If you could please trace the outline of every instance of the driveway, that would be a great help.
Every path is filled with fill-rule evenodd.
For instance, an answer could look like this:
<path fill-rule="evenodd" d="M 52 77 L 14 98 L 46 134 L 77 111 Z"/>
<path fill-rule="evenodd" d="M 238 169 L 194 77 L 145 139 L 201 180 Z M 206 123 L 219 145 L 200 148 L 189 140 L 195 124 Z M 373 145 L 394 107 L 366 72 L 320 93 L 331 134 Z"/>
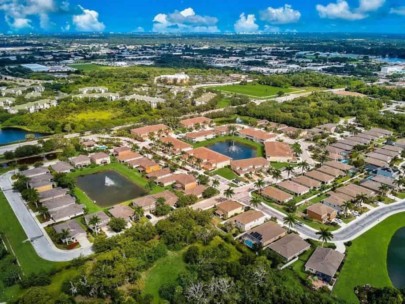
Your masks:
<path fill-rule="evenodd" d="M 25 232 L 27 236 L 27 241 L 31 242 L 35 250 L 40 257 L 46 260 L 56 262 L 69 261 L 82 256 L 87 256 L 93 253 L 90 242 L 86 247 L 82 246 L 81 248 L 72 250 L 62 250 L 57 248 L 37 220 L 31 213 L 25 204 L 19 193 L 12 190 L 12 184 L 11 177 L 14 173 L 14 171 L 10 171 L 0 177 L 0 186 L 7 200 Z"/>

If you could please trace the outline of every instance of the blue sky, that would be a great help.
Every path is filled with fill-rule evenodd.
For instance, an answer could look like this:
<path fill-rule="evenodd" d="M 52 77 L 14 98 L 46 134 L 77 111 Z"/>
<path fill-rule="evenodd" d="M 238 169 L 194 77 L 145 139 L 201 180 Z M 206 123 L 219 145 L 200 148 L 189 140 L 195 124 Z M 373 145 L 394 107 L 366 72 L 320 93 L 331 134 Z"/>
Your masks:
<path fill-rule="evenodd" d="M 292 0 L 288 1 L 274 0 L 269 1 L 259 0 L 0 0 L 0 29 L 1 33 L 54 32 L 148 32 L 171 33 L 192 33 L 201 32 L 224 33 L 232 32 L 243 33 L 286 32 L 359 32 L 386 33 L 405 33 L 405 0 Z"/>

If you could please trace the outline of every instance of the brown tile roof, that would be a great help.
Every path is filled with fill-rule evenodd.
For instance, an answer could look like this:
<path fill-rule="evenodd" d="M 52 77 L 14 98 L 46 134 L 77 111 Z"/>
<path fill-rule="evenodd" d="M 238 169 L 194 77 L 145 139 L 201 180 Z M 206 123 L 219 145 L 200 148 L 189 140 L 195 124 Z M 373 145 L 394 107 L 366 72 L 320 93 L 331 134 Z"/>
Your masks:
<path fill-rule="evenodd" d="M 380 160 L 386 162 L 390 162 L 392 158 L 392 157 L 385 155 L 377 153 L 371 152 L 369 153 L 367 153 L 366 156 L 372 158 Z"/>
<path fill-rule="evenodd" d="M 380 175 L 377 175 L 373 177 L 372 180 L 380 183 L 385 184 L 391 187 L 393 187 L 395 186 L 394 182 L 394 179 Z"/>
<path fill-rule="evenodd" d="M 227 213 L 238 209 L 242 207 L 243 207 L 243 205 L 235 201 L 229 200 L 226 201 L 221 203 L 216 206 L 217 210 L 220 210 Z"/>
<path fill-rule="evenodd" d="M 65 172 L 70 171 L 74 169 L 69 163 L 61 161 L 60 161 L 50 167 L 56 172 Z"/>
<path fill-rule="evenodd" d="M 310 211 L 319 215 L 322 217 L 331 213 L 335 212 L 335 210 L 331 207 L 325 205 L 321 203 L 317 203 L 312 205 L 307 208 L 307 211 Z"/>
<path fill-rule="evenodd" d="M 142 155 L 136 152 L 132 151 L 127 151 L 129 152 L 121 153 L 121 154 L 117 156 L 117 158 L 119 161 L 126 162 L 132 160 L 138 159 L 143 157 Z"/>
<path fill-rule="evenodd" d="M 194 195 L 198 197 L 200 197 L 207 188 L 206 186 L 202 185 L 197 185 L 195 188 L 184 190 L 184 193 L 187 195 Z"/>
<path fill-rule="evenodd" d="M 285 202 L 291 200 L 293 197 L 294 196 L 290 194 L 274 187 L 272 186 L 268 186 L 270 187 L 267 187 L 262 190 L 262 194 L 267 197 L 271 199 L 275 200 L 279 202 Z"/>
<path fill-rule="evenodd" d="M 190 127 L 192 127 L 197 124 L 203 125 L 204 124 L 209 124 L 211 121 L 212 120 L 206 117 L 194 117 L 196 118 L 192 118 L 181 120 L 180 123 L 181 125 L 187 128 Z"/>
<path fill-rule="evenodd" d="M 336 161 L 327 161 L 329 162 L 325 162 L 324 165 L 338 169 L 342 171 L 348 171 L 354 168 L 353 167 L 353 166 Z"/>
<path fill-rule="evenodd" d="M 335 275 L 341 264 L 345 256 L 341 253 L 332 249 L 326 248 L 317 247 L 315 251 L 309 259 L 305 265 L 305 267 L 316 271 L 329 276 L 332 277 Z"/>
<path fill-rule="evenodd" d="M 326 166 L 328 165 L 324 165 L 316 169 L 319 171 L 332 176 L 336 178 L 342 176 L 346 175 L 345 174 L 344 172 L 338 169 L 332 167 Z"/>
<path fill-rule="evenodd" d="M 239 134 L 247 136 L 263 141 L 269 140 L 275 137 L 276 137 L 276 135 L 271 133 L 265 132 L 266 131 L 250 128 L 245 128 L 240 130 L 239 129 Z"/>
<path fill-rule="evenodd" d="M 399 152 L 393 151 L 386 149 L 383 147 L 384 148 L 379 148 L 374 151 L 376 153 L 393 157 L 395 157 L 399 155 Z"/>
<path fill-rule="evenodd" d="M 266 142 L 265 145 L 266 156 L 269 157 L 287 157 L 294 158 L 294 154 L 289 144 L 282 142 Z"/>
<path fill-rule="evenodd" d="M 305 241 L 298 235 L 294 233 L 292 233 L 269 245 L 269 248 L 273 250 L 288 260 L 306 250 L 310 248 L 310 244 Z"/>
<path fill-rule="evenodd" d="M 309 192 L 310 189 L 309 188 L 295 182 L 287 180 L 279 183 L 276 185 L 292 193 L 297 195 L 301 195 L 306 193 Z"/>
<path fill-rule="evenodd" d="M 293 182 L 303 185 L 310 188 L 317 188 L 321 186 L 321 182 L 317 180 L 312 179 L 306 176 L 299 176 L 297 177 L 292 179 Z"/>
<path fill-rule="evenodd" d="M 366 164 L 369 164 L 377 167 L 381 167 L 385 168 L 390 166 L 389 165 L 387 162 L 377 159 L 369 157 L 366 157 L 364 160 Z"/>
<path fill-rule="evenodd" d="M 83 163 L 89 163 L 91 161 L 89 157 L 85 155 L 80 155 L 76 157 L 73 157 L 69 160 L 75 165 Z"/>
<path fill-rule="evenodd" d="M 361 183 L 361 186 L 374 191 L 377 192 L 379 192 L 382 185 L 381 183 L 370 180 L 368 180 Z"/>
<path fill-rule="evenodd" d="M 353 197 L 354 199 L 357 195 L 362 194 L 363 194 L 371 196 L 375 194 L 375 192 L 371 190 L 357 185 L 352 183 L 351 183 L 336 189 L 336 192 L 339 192 Z"/>
<path fill-rule="evenodd" d="M 113 208 L 109 209 L 109 212 L 113 217 L 118 218 L 122 218 L 126 220 L 127 220 L 134 215 L 134 210 L 128 206 L 122 205 L 115 205 Z"/>
<path fill-rule="evenodd" d="M 331 191 L 326 194 L 330 196 L 329 197 L 323 200 L 332 203 L 338 206 L 342 206 L 345 202 L 350 201 L 353 199 L 352 197 L 347 195 L 343 193 L 338 192 L 333 192 Z"/>
<path fill-rule="evenodd" d="M 313 170 L 306 173 L 304 175 L 309 177 L 320 181 L 326 183 L 332 182 L 335 178 L 332 176 L 321 172 L 316 170 Z"/>
<path fill-rule="evenodd" d="M 143 168 L 152 167 L 157 165 L 157 163 L 152 160 L 149 159 L 145 157 L 139 159 L 128 161 L 127 163 L 133 167 L 139 167 Z"/>
<path fill-rule="evenodd" d="M 204 147 L 200 147 L 187 152 L 188 154 L 193 156 L 204 161 L 214 164 L 225 162 L 231 160 L 231 158 L 216 152 Z"/>
<path fill-rule="evenodd" d="M 330 153 L 334 154 L 338 154 L 347 153 L 347 151 L 345 150 L 330 146 L 328 146 L 324 149 Z"/>
<path fill-rule="evenodd" d="M 286 230 L 280 226 L 276 223 L 271 221 L 269 221 L 248 231 L 247 232 L 246 234 L 252 236 L 256 238 L 256 234 L 260 234 L 260 241 L 265 244 L 272 240 L 276 238 L 279 238 L 286 234 Z"/>
<path fill-rule="evenodd" d="M 132 135 L 140 136 L 142 136 L 140 137 L 149 135 L 149 133 L 156 133 L 160 131 L 164 131 L 169 129 L 169 127 L 163 124 L 159 124 L 155 125 L 150 125 L 138 128 L 132 129 L 131 132 Z"/>
<path fill-rule="evenodd" d="M 90 157 L 91 160 L 99 160 L 108 158 L 109 160 L 110 156 L 109 155 L 103 152 L 97 152 L 99 153 L 92 154 Z"/>
<path fill-rule="evenodd" d="M 166 204 L 172 207 L 177 203 L 178 199 L 177 195 L 176 195 L 172 192 L 168 190 L 165 190 L 165 191 L 155 194 L 151 195 L 157 200 L 159 198 L 164 198 L 165 200 L 165 204 Z"/>
<path fill-rule="evenodd" d="M 148 174 L 147 175 L 148 178 L 154 178 L 158 179 L 160 178 L 171 174 L 171 170 L 168 168 L 164 168 L 158 171 L 155 171 Z"/>
<path fill-rule="evenodd" d="M 169 137 L 162 137 L 160 140 L 164 143 L 170 143 L 173 145 L 173 149 L 177 151 L 182 151 L 186 149 L 191 149 L 192 147 L 191 145 L 176 138 L 168 136 Z"/>
<path fill-rule="evenodd" d="M 176 183 L 181 185 L 184 187 L 189 184 L 194 183 L 196 183 L 196 180 L 194 176 L 193 175 L 185 174 L 171 174 L 170 176 L 164 177 L 160 179 L 159 178 L 159 183 L 165 184 L 172 183 Z"/>
<path fill-rule="evenodd" d="M 385 145 L 381 148 L 388 150 L 400 153 L 400 151 L 401 153 L 403 149 L 401 147 L 389 145 Z"/>
<path fill-rule="evenodd" d="M 119 155 L 122 153 L 130 152 L 131 150 L 131 148 L 127 146 L 123 146 L 119 147 L 116 147 L 113 149 L 113 153 Z"/>
<path fill-rule="evenodd" d="M 347 151 L 351 151 L 353 148 L 354 147 L 346 144 L 340 143 L 335 143 L 330 146 Z"/>
<path fill-rule="evenodd" d="M 185 138 L 190 139 L 194 139 L 202 137 L 205 137 L 216 134 L 215 133 L 214 130 L 201 130 L 199 131 L 187 133 L 185 134 Z"/>
<path fill-rule="evenodd" d="M 230 219 L 232 221 L 236 221 L 244 225 L 248 224 L 257 220 L 266 216 L 261 212 L 256 210 L 249 210 L 249 211 L 242 213 Z"/>
<path fill-rule="evenodd" d="M 385 136 L 389 136 L 393 134 L 393 132 L 385 129 L 377 128 L 373 128 L 369 130 L 372 132 L 375 132 L 381 134 Z"/>
<path fill-rule="evenodd" d="M 241 168 L 243 169 L 251 167 L 262 167 L 269 166 L 269 163 L 265 158 L 261 157 L 256 157 L 254 158 L 245 159 L 237 160 L 232 160 L 231 163 L 231 167 L 234 168 Z"/>

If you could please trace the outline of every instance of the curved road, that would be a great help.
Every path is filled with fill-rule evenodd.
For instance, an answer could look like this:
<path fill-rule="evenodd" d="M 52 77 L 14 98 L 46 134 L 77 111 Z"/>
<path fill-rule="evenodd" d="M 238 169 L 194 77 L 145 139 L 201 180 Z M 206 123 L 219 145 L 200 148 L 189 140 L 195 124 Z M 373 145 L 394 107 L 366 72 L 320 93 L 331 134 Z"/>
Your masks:
<path fill-rule="evenodd" d="M 25 204 L 25 203 L 20 194 L 12 189 L 12 184 L 11 177 L 14 173 L 14 171 L 10 171 L 0 177 L 0 187 L 24 230 L 28 238 L 26 241 L 30 241 L 38 255 L 45 260 L 57 262 L 68 261 L 72 260 L 81 256 L 86 256 L 93 253 L 91 247 L 75 249 L 73 250 L 62 250 L 56 247 L 43 228 Z"/>

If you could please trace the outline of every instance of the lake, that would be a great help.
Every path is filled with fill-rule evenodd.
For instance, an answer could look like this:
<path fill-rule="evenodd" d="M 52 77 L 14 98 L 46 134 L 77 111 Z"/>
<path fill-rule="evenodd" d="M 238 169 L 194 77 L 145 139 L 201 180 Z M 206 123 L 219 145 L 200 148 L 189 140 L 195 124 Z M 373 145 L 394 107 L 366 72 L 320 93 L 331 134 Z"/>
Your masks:
<path fill-rule="evenodd" d="M 388 272 L 391 280 L 394 286 L 398 288 L 405 288 L 405 226 L 396 232 L 392 238 L 388 248 L 387 261 Z"/>
<path fill-rule="evenodd" d="M 231 141 L 225 141 L 221 142 L 218 142 L 212 145 L 207 146 L 207 148 L 227 156 L 233 159 L 234 160 L 246 159 L 256 157 L 256 153 L 257 153 L 256 149 L 248 145 L 243 144 L 236 141 L 235 142 Z"/>
<path fill-rule="evenodd" d="M 5 129 L 0 129 L 0 145 L 4 145 L 19 141 L 21 141 L 25 140 L 27 134 L 33 134 L 37 138 L 44 136 L 43 134 L 26 131 L 21 129 L 13 128 L 3 128 Z"/>
<path fill-rule="evenodd" d="M 125 177 L 114 171 L 106 171 L 78 177 L 77 180 L 77 186 L 86 193 L 88 197 L 94 201 L 98 205 L 102 207 L 109 207 L 122 202 L 127 201 L 146 195 L 147 193 L 143 188 L 133 183 Z"/>

